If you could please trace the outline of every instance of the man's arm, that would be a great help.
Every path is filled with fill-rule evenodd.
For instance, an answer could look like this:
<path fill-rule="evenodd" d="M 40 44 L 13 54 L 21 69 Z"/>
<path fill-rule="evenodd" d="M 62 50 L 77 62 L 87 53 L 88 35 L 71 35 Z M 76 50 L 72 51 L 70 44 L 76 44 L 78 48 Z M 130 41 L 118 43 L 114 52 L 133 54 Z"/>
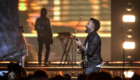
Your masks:
<path fill-rule="evenodd" d="M 51 25 L 50 19 L 48 19 L 50 28 L 52 39 L 53 37 L 53 33 Z"/>
<path fill-rule="evenodd" d="M 38 19 L 36 19 L 35 26 L 35 30 L 37 31 Z"/>
<path fill-rule="evenodd" d="M 76 46 L 77 44 L 78 48 L 77 52 L 80 53 L 81 51 L 85 51 L 85 45 L 84 47 L 79 39 L 74 40 L 76 41 Z"/>
<path fill-rule="evenodd" d="M 92 56 L 95 52 L 95 51 L 98 46 L 99 40 L 100 42 L 100 38 L 97 34 L 92 41 L 91 43 L 88 43 L 89 47 L 88 45 L 88 49 L 87 49 L 85 54 L 88 56 Z"/>
<path fill-rule="evenodd" d="M 37 31 L 41 31 L 42 28 L 40 23 L 40 19 L 38 19 L 40 18 L 36 19 L 35 26 L 35 30 Z"/>
<path fill-rule="evenodd" d="M 37 18 L 35 24 L 35 30 L 40 34 L 38 35 L 42 35 L 40 36 L 44 35 L 41 30 L 40 21 L 39 23 L 39 18 Z"/>

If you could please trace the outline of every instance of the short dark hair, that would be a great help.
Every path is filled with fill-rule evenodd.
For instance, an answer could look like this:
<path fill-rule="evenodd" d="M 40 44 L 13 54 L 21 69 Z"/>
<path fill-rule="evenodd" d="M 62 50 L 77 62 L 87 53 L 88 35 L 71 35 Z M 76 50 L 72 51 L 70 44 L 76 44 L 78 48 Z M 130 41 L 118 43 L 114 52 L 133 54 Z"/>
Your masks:
<path fill-rule="evenodd" d="M 87 76 L 86 74 L 80 74 L 79 73 L 78 78 L 77 80 L 86 80 Z"/>
<path fill-rule="evenodd" d="M 47 14 L 47 9 L 46 8 L 42 8 L 41 11 L 45 11 Z"/>
<path fill-rule="evenodd" d="M 64 77 L 65 80 L 71 80 L 71 76 L 69 74 L 65 74 Z"/>
<path fill-rule="evenodd" d="M 47 9 L 46 8 L 42 8 L 41 11 L 41 16 L 45 17 L 47 13 Z"/>
<path fill-rule="evenodd" d="M 34 71 L 34 76 L 38 76 L 47 77 L 48 79 L 48 76 L 46 70 L 42 69 L 39 69 Z"/>
<path fill-rule="evenodd" d="M 95 24 L 95 29 L 93 30 L 98 31 L 100 28 L 100 24 L 99 20 L 92 18 L 89 19 Z"/>

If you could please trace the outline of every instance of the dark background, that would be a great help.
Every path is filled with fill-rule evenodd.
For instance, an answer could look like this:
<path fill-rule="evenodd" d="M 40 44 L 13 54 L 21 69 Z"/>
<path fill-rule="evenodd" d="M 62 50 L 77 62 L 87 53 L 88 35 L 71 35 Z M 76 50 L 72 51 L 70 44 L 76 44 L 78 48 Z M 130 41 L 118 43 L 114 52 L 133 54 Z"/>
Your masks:
<path fill-rule="evenodd" d="M 140 39 L 140 8 L 139 10 L 140 6 L 140 0 L 111 0 L 111 36 L 112 34 L 111 41 L 111 60 L 114 61 L 118 61 L 118 60 L 122 61 L 123 59 L 123 50 L 122 45 L 123 47 L 122 43 L 123 45 L 122 34 L 121 29 L 122 27 L 124 31 L 129 30 L 127 29 L 132 29 L 134 33 L 133 37 L 130 39 L 129 40 L 126 36 L 125 39 L 127 41 L 131 41 L 135 42 L 135 49 L 129 50 L 125 50 L 125 60 L 132 61 L 130 60 L 137 61 L 135 60 L 140 60 L 140 41 L 139 43 Z M 123 22 L 122 17 L 126 14 L 130 14 L 135 15 L 136 21 L 133 23 L 127 23 Z M 128 2 L 131 2 L 134 6 L 134 10 L 133 10 L 130 12 L 126 11 L 124 7 Z M 131 56 L 132 58 L 130 59 L 126 57 Z"/>

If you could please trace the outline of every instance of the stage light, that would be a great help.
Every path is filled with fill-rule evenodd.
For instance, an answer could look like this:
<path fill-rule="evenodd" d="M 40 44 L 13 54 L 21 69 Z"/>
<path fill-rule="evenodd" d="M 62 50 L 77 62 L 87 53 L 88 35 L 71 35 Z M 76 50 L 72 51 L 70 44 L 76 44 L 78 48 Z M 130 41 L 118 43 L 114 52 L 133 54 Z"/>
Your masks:
<path fill-rule="evenodd" d="M 60 10 L 60 7 L 54 7 L 55 12 L 56 10 Z"/>
<path fill-rule="evenodd" d="M 102 4 L 102 7 L 106 8 L 110 6 L 107 4 Z"/>
<path fill-rule="evenodd" d="M 135 22 L 135 15 L 123 15 L 123 22 Z"/>
<path fill-rule="evenodd" d="M 99 14 L 101 12 L 99 11 L 92 11 L 92 14 Z"/>
<path fill-rule="evenodd" d="M 134 34 L 134 33 L 132 29 L 128 29 L 125 33 L 127 38 L 132 38 Z"/>
<path fill-rule="evenodd" d="M 67 10 L 71 7 L 67 6 L 62 6 L 61 9 L 66 10 Z M 65 12 L 69 12 L 67 11 L 64 11 L 61 13 Z"/>
<path fill-rule="evenodd" d="M 54 4 L 56 5 L 60 5 L 60 1 L 58 0 L 54 0 Z"/>
<path fill-rule="evenodd" d="M 23 36 L 26 37 L 37 37 L 37 36 L 36 32 L 32 31 L 32 33 L 23 33 Z M 111 37 L 111 34 L 109 33 L 99 33 L 99 32 L 97 33 L 101 36 L 99 37 Z M 79 37 L 87 37 L 88 34 L 86 33 L 76 33 L 76 36 Z M 58 33 L 53 33 L 53 37 L 57 37 L 58 35 Z M 73 33 L 71 34 L 75 36 L 75 33 Z"/>
<path fill-rule="evenodd" d="M 90 7 L 93 9 L 99 10 L 100 8 L 100 6 L 98 5 L 94 5 Z"/>
<path fill-rule="evenodd" d="M 35 6 L 37 7 L 30 7 L 35 10 L 39 10 L 43 7 L 39 6 Z"/>
<path fill-rule="evenodd" d="M 24 3 L 19 3 L 19 6 L 26 6 L 28 4 Z"/>
<path fill-rule="evenodd" d="M 131 56 L 127 56 L 127 58 L 133 58 Z"/>
<path fill-rule="evenodd" d="M 12 61 L 1 61 L 0 63 L 5 64 L 10 63 Z M 12 60 L 13 63 L 17 63 L 18 62 L 13 62 Z"/>
<path fill-rule="evenodd" d="M 132 38 L 132 35 L 127 35 L 128 38 Z"/>
<path fill-rule="evenodd" d="M 21 1 L 27 1 L 25 0 L 18 0 Z"/>
<path fill-rule="evenodd" d="M 99 4 L 100 2 L 100 0 L 96 0 L 92 1 L 94 0 L 88 0 L 92 3 L 95 4 Z"/>
<path fill-rule="evenodd" d="M 60 15 L 60 11 L 54 11 L 54 15 Z"/>
<path fill-rule="evenodd" d="M 48 1 L 47 0 L 43 0 L 41 1 L 37 1 L 37 5 L 38 4 L 42 5 L 43 4 L 47 5 L 48 3 Z"/>
<path fill-rule="evenodd" d="M 135 42 L 124 42 L 123 47 L 125 49 L 134 49 L 135 47 Z"/>
<path fill-rule="evenodd" d="M 132 11 L 134 8 L 133 4 L 132 3 L 128 3 L 125 5 L 125 9 L 128 11 Z"/>
<path fill-rule="evenodd" d="M 34 34 L 37 34 L 37 31 L 34 30 L 30 31 Z"/>
<path fill-rule="evenodd" d="M 54 14 L 53 20 L 55 21 L 59 21 L 60 19 L 60 6 L 57 5 L 60 5 L 60 0 L 54 0 L 54 5 L 55 5 L 53 10 L 54 10 L 53 14 Z"/>
<path fill-rule="evenodd" d="M 128 70 L 130 71 L 125 71 L 124 74 L 126 78 L 130 78 L 134 75 L 134 71 Z"/>
<path fill-rule="evenodd" d="M 32 3 L 29 5 L 33 6 L 37 6 L 37 4 L 36 3 Z"/>
<path fill-rule="evenodd" d="M 63 0 L 62 3 L 65 4 L 69 4 L 69 1 L 67 0 Z"/>
<path fill-rule="evenodd" d="M 111 21 L 100 21 L 101 25 L 111 25 Z"/>
<path fill-rule="evenodd" d="M 120 61 L 113 61 L 111 62 L 107 62 L 110 64 L 119 64 L 126 63 L 130 63 L 128 62 L 124 61 L 126 62 Z"/>
<path fill-rule="evenodd" d="M 56 21 L 59 21 L 60 19 L 60 17 L 54 17 L 55 22 Z"/>
<path fill-rule="evenodd" d="M 27 9 L 26 5 L 28 4 L 25 3 L 19 3 L 18 5 L 18 9 L 21 11 L 26 11 Z"/>
<path fill-rule="evenodd" d="M 24 6 L 19 6 L 19 10 L 22 11 L 26 11 L 28 9 Z"/>
<path fill-rule="evenodd" d="M 104 1 L 109 1 L 107 0 L 101 0 Z"/>
<path fill-rule="evenodd" d="M 132 30 L 133 29 L 129 29 L 127 30 L 131 32 Z"/>

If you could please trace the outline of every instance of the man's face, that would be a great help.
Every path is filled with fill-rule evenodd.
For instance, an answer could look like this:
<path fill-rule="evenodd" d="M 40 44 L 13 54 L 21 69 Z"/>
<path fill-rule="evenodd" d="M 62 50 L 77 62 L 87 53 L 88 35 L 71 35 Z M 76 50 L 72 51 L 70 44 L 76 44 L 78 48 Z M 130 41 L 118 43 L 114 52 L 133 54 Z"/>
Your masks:
<path fill-rule="evenodd" d="M 85 32 L 88 33 L 92 30 L 94 30 L 95 27 L 93 22 L 91 21 L 90 21 L 85 25 L 86 29 Z"/>

